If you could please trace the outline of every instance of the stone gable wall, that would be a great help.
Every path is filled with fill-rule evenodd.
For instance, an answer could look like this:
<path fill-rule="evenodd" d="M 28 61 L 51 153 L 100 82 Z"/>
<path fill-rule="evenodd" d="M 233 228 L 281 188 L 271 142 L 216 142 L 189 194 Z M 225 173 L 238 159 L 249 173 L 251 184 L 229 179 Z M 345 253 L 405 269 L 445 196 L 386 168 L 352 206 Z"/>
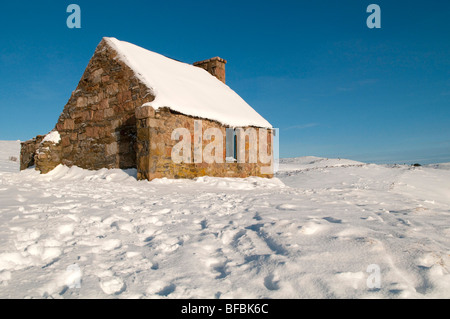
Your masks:
<path fill-rule="evenodd" d="M 133 71 L 126 65 L 117 59 L 117 52 L 102 40 L 89 63 L 76 89 L 72 94 L 59 119 L 55 128 L 60 134 L 61 140 L 57 148 L 53 148 L 53 152 L 61 152 L 56 156 L 42 155 L 36 166 L 43 173 L 60 164 L 71 166 L 75 165 L 87 169 L 114 168 L 136 168 L 136 152 L 135 148 L 136 132 L 135 108 L 147 102 L 153 101 L 154 97 L 148 88 L 135 77 Z M 24 162 L 28 161 L 32 147 L 27 145 L 23 150 Z M 34 158 L 39 153 L 46 153 L 44 149 L 35 153 Z"/>
<path fill-rule="evenodd" d="M 154 97 L 147 87 L 136 78 L 133 71 L 126 65 L 117 59 L 117 52 L 103 41 L 98 46 L 94 55 L 86 69 L 77 88 L 73 93 L 59 119 L 56 128 L 60 133 L 62 148 L 61 152 L 62 164 L 69 166 L 75 165 L 87 169 L 114 168 L 136 168 L 136 152 L 135 148 L 136 132 L 135 108 L 147 102 L 154 101 Z"/>

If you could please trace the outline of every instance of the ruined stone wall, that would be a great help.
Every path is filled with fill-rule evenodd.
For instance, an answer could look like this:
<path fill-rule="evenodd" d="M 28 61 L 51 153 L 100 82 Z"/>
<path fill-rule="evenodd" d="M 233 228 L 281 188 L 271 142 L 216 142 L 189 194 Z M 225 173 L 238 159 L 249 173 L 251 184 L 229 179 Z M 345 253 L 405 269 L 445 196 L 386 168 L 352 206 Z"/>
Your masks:
<path fill-rule="evenodd" d="M 40 143 L 38 149 L 37 147 L 36 153 L 34 158 L 36 167 L 39 169 L 42 174 L 46 174 L 52 170 L 61 163 L 62 159 L 61 158 L 61 143 L 56 144 L 53 142 L 45 141 Z"/>
<path fill-rule="evenodd" d="M 249 141 L 247 138 L 245 147 L 246 151 L 245 159 L 245 163 L 226 163 L 226 143 L 225 139 L 226 135 L 226 127 L 215 121 L 195 118 L 174 112 L 167 108 L 160 109 L 155 112 L 150 106 L 144 106 L 136 109 L 137 127 L 137 153 L 138 161 L 137 165 L 138 175 L 138 179 L 146 179 L 150 180 L 163 177 L 172 178 L 193 178 L 201 176 L 234 177 L 241 177 L 258 176 L 271 178 L 274 174 L 261 174 L 261 167 L 269 165 L 260 162 L 254 163 L 249 163 Z M 201 129 L 203 134 L 208 128 L 216 128 L 220 130 L 224 139 L 223 142 L 223 163 L 206 163 L 203 159 L 202 163 L 193 163 L 195 147 L 194 141 L 195 121 L 201 120 L 202 127 Z M 191 139 L 192 143 L 191 152 L 192 163 L 175 163 L 172 159 L 172 149 L 180 140 L 172 140 L 172 132 L 178 128 L 187 128 L 191 134 Z M 210 142 L 204 140 L 202 144 L 202 152 Z M 272 147 L 270 136 L 268 136 L 268 147 L 271 151 Z"/>
<path fill-rule="evenodd" d="M 42 140 L 43 140 L 45 136 L 41 135 L 38 136 L 28 141 L 24 142 L 21 143 L 20 165 L 20 170 L 23 170 L 35 165 L 35 156 Z"/>
<path fill-rule="evenodd" d="M 51 166 L 57 164 L 54 160 L 59 158 L 62 164 L 69 166 L 75 165 L 87 169 L 114 168 L 136 168 L 136 152 L 135 148 L 136 134 L 135 108 L 155 99 L 149 89 L 136 78 L 133 71 L 122 62 L 116 59 L 117 52 L 113 49 L 103 40 L 98 46 L 83 75 L 76 89 L 72 94 L 55 127 L 60 134 L 61 140 L 55 152 L 61 152 L 56 156 L 43 156 L 35 167 L 44 173 Z M 44 163 L 47 159 L 53 163 Z"/>

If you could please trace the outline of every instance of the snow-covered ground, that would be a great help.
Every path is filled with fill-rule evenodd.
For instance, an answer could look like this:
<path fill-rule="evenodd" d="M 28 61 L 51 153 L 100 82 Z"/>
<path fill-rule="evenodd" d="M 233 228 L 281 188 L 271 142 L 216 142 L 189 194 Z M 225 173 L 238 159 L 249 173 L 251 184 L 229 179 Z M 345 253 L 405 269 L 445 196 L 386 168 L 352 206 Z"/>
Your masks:
<path fill-rule="evenodd" d="M 277 178 L 271 180 L 258 178 L 234 179 L 205 177 L 194 180 L 175 180 L 135 181 L 135 170 L 109 170 L 91 171 L 60 166 L 47 175 L 40 175 L 32 169 L 18 173 L 18 163 L 8 159 L 12 156 L 19 157 L 18 142 L 0 142 L 0 298 L 327 298 L 450 298 L 450 172 L 448 164 L 422 167 L 375 165 L 340 159 L 324 159 L 312 157 L 282 160 Z"/>
<path fill-rule="evenodd" d="M 0 173 L 5 172 L 17 172 L 20 167 L 20 141 L 0 141 Z"/>

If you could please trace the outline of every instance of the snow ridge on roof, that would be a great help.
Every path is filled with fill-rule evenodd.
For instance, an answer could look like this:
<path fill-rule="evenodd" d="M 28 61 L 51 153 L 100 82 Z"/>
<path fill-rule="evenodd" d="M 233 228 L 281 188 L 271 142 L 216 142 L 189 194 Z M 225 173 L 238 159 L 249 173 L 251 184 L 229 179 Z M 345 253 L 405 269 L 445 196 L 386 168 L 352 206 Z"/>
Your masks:
<path fill-rule="evenodd" d="M 227 126 L 238 127 L 253 126 L 267 128 L 272 128 L 271 124 L 260 115 L 235 92 L 225 84 L 201 68 L 177 61 L 127 42 L 120 41 L 115 38 L 103 38 L 118 54 L 118 58 L 130 67 L 139 79 L 152 90 L 156 100 L 146 103 L 155 109 L 166 107 L 183 114 L 217 121 Z"/>

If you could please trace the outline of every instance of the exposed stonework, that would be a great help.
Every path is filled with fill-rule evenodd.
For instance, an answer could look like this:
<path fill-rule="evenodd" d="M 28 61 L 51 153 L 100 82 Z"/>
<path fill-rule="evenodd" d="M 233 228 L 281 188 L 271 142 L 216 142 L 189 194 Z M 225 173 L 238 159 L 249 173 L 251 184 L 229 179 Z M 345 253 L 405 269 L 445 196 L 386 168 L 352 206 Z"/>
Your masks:
<path fill-rule="evenodd" d="M 57 144 L 49 142 L 42 142 L 44 136 L 38 136 L 32 140 L 22 143 L 21 156 L 21 170 L 25 169 L 33 165 L 40 171 L 45 174 L 60 164 L 96 170 L 103 168 L 138 168 L 138 179 L 171 178 L 191 178 L 203 175 L 237 177 L 258 176 L 271 177 L 271 174 L 261 174 L 261 167 L 266 165 L 259 163 L 248 163 L 248 153 L 246 163 L 173 163 L 171 156 L 172 147 L 179 142 L 172 139 L 172 132 L 177 128 L 183 127 L 193 133 L 196 118 L 175 112 L 167 108 L 161 108 L 156 111 L 145 104 L 155 99 L 152 90 L 140 81 L 129 67 L 118 58 L 118 54 L 106 41 L 101 40 L 78 85 L 61 114 L 55 127 L 60 136 L 60 140 Z M 206 69 L 225 83 L 225 59 L 214 58 L 194 64 Z M 202 118 L 202 132 L 209 128 L 217 128 L 226 137 L 226 127 L 218 122 Z M 225 162 L 226 144 L 223 140 L 223 158 Z M 208 144 L 204 142 L 203 149 Z M 192 152 L 196 151 L 193 146 Z"/>
<path fill-rule="evenodd" d="M 59 119 L 56 128 L 61 136 L 61 163 L 68 166 L 75 165 L 87 169 L 114 168 L 136 168 L 136 152 L 135 147 L 136 133 L 135 108 L 154 99 L 149 89 L 136 78 L 133 71 L 126 65 L 116 58 L 117 53 L 106 44 L 104 39 L 97 48 L 76 89 L 72 94 Z"/>
<path fill-rule="evenodd" d="M 227 61 L 219 57 L 215 57 L 213 58 L 197 62 L 196 61 L 193 65 L 204 69 L 214 76 L 218 78 L 222 82 L 226 83 L 226 77 L 225 66 L 227 62 Z"/>
<path fill-rule="evenodd" d="M 44 138 L 46 136 L 40 135 L 38 135 L 38 136 L 30 140 L 21 143 L 20 169 L 21 170 L 23 170 L 35 165 L 35 156 L 41 142 Z"/>
<path fill-rule="evenodd" d="M 200 176 L 237 177 L 259 176 L 262 177 L 273 177 L 273 174 L 266 174 L 261 172 L 261 167 L 267 167 L 269 164 L 263 164 L 259 160 L 255 163 L 250 163 L 249 157 L 250 141 L 246 138 L 245 151 L 245 163 L 226 163 L 226 127 L 217 122 L 206 119 L 195 118 L 174 112 L 168 108 L 160 109 L 155 112 L 150 106 L 144 106 L 136 109 L 137 127 L 137 159 L 138 179 L 146 179 L 150 180 L 163 177 L 172 178 L 192 178 Z M 222 144 L 223 148 L 221 158 L 221 162 L 208 163 L 203 160 L 199 163 L 175 163 L 172 158 L 172 149 L 180 141 L 176 139 L 172 139 L 172 132 L 178 128 L 186 128 L 191 134 L 191 139 L 192 143 L 190 157 L 194 160 L 195 145 L 194 136 L 195 124 L 201 122 L 202 127 L 198 130 L 202 133 L 202 147 L 201 154 L 210 142 L 208 141 L 203 141 L 203 133 L 210 128 L 214 128 L 219 129 L 223 138 Z M 272 149 L 271 139 L 268 136 L 268 149 Z M 259 144 L 253 145 L 257 149 Z M 272 134 L 271 129 L 268 134 Z"/>
<path fill-rule="evenodd" d="M 52 170 L 62 162 L 61 153 L 62 147 L 60 142 L 56 144 L 52 142 L 45 141 L 40 143 L 35 156 L 35 164 L 39 169 L 42 174 L 46 174 Z"/>

